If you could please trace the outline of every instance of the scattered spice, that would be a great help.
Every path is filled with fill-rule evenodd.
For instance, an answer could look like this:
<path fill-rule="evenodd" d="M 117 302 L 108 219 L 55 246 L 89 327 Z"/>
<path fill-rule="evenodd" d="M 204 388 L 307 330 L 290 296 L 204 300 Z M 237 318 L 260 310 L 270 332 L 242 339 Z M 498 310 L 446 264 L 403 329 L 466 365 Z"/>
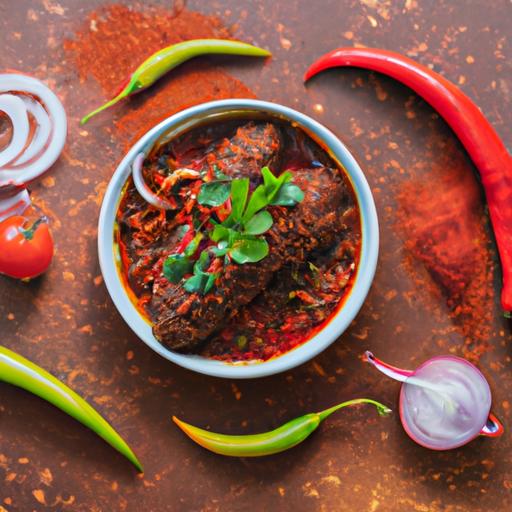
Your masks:
<path fill-rule="evenodd" d="M 438 166 L 432 166 L 427 173 L 424 169 L 420 178 L 415 178 L 404 184 L 398 198 L 397 227 L 405 236 L 405 246 L 412 258 L 422 264 L 432 279 L 430 291 L 444 296 L 452 318 L 460 327 L 465 337 L 464 357 L 476 361 L 487 348 L 491 334 L 494 288 L 493 288 L 491 251 L 487 245 L 486 220 L 482 205 L 481 192 L 476 181 L 463 165 L 454 165 L 454 161 L 447 161 Z M 418 290 L 424 285 L 418 282 Z M 436 182 L 436 188 L 429 185 Z"/>
<path fill-rule="evenodd" d="M 83 85 L 92 78 L 98 83 L 105 97 L 111 97 L 117 92 L 118 84 L 136 68 L 142 61 L 161 48 L 189 39 L 212 38 L 230 39 L 231 34 L 222 24 L 219 18 L 182 9 L 174 13 L 159 7 L 147 7 L 140 11 L 135 11 L 125 6 L 113 5 L 91 12 L 81 31 L 77 32 L 74 39 L 65 41 L 64 46 L 67 56 L 76 66 Z M 141 93 L 118 108 L 115 136 L 120 138 L 127 148 L 151 127 L 168 116 L 189 106 L 216 99 L 233 98 L 255 98 L 254 94 L 242 83 L 221 70 L 210 65 L 202 58 L 195 62 L 186 63 L 174 72 L 172 77 L 164 78 L 149 91 Z M 91 99 L 91 108 L 101 98 Z"/>

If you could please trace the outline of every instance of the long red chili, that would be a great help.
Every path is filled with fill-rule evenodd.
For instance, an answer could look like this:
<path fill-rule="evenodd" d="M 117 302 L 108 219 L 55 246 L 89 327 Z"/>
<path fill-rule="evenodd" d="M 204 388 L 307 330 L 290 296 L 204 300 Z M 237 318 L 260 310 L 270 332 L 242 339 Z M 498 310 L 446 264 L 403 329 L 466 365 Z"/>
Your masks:
<path fill-rule="evenodd" d="M 371 48 L 340 48 L 326 54 L 313 63 L 304 76 L 305 82 L 324 69 L 340 66 L 358 67 L 376 71 L 394 78 L 412 89 L 433 107 L 444 119 L 459 138 L 479 171 L 486 196 L 502 266 L 503 282 L 501 301 L 503 309 L 508 312 L 512 311 L 512 158 L 505 146 L 492 126 L 472 100 L 450 81 L 426 67 L 408 58 L 393 52 Z"/>

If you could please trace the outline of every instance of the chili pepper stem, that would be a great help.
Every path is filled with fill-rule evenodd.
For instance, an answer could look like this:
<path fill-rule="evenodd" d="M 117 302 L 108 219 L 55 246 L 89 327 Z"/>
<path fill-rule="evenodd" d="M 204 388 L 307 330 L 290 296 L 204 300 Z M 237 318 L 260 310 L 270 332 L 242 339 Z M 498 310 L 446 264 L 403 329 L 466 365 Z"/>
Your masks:
<path fill-rule="evenodd" d="M 370 404 L 375 406 L 379 415 L 386 415 L 392 412 L 388 407 L 372 399 L 361 398 L 359 399 L 355 399 L 344 402 L 320 412 L 316 414 L 318 414 L 320 418 L 320 421 L 322 421 L 329 416 L 340 409 L 349 406 L 360 404 Z"/>
<path fill-rule="evenodd" d="M 130 94 L 129 87 L 128 86 L 116 96 L 101 106 L 89 113 L 80 120 L 80 126 L 86 124 L 91 118 L 102 111 L 107 109 L 126 97 Z"/>

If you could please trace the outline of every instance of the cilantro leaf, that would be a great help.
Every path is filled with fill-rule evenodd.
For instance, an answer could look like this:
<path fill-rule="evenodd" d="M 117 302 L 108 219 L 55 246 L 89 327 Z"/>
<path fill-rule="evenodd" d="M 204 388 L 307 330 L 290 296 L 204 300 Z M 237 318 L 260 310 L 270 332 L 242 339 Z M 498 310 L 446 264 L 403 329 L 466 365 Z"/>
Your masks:
<path fill-rule="evenodd" d="M 304 198 L 304 192 L 297 186 L 292 183 L 288 182 L 282 185 L 273 199 L 270 204 L 272 205 L 293 206 L 301 202 Z"/>
<path fill-rule="evenodd" d="M 231 183 L 231 207 L 232 209 L 230 217 L 236 222 L 238 222 L 242 219 L 242 215 L 244 211 L 247 200 L 249 189 L 249 178 L 244 178 L 240 179 L 234 179 Z"/>
<path fill-rule="evenodd" d="M 214 207 L 222 205 L 229 198 L 231 186 L 229 182 L 217 181 L 211 181 L 202 184 L 197 199 L 198 203 L 200 204 Z"/>
<path fill-rule="evenodd" d="M 214 284 L 219 274 L 218 273 L 206 272 L 205 269 L 210 265 L 210 256 L 207 250 L 206 250 L 201 253 L 199 258 L 195 263 L 193 268 L 194 270 L 194 275 L 187 279 L 183 285 L 185 290 L 191 293 L 200 293 L 204 295 L 210 291 Z"/>
<path fill-rule="evenodd" d="M 268 167 L 262 167 L 261 172 L 264 182 L 265 192 L 267 196 L 269 203 L 270 204 L 282 186 L 286 183 L 292 180 L 293 176 L 289 170 L 283 173 L 278 177 L 275 176 Z"/>
<path fill-rule="evenodd" d="M 253 216 L 250 220 L 245 223 L 243 233 L 250 235 L 260 235 L 264 233 L 269 230 L 273 223 L 273 219 L 271 214 L 267 210 L 261 211 Z"/>
<path fill-rule="evenodd" d="M 225 241 L 228 245 L 232 245 L 233 242 L 240 236 L 239 232 L 233 229 L 226 227 L 222 225 L 216 225 L 214 229 L 210 235 L 211 240 L 215 242 Z"/>
<path fill-rule="evenodd" d="M 259 185 L 254 191 L 251 195 L 246 209 L 243 215 L 242 222 L 247 223 L 252 217 L 256 213 L 268 205 L 268 200 L 267 196 L 265 192 L 265 188 L 263 185 Z"/>
<path fill-rule="evenodd" d="M 240 264 L 251 263 L 257 262 L 263 259 L 268 255 L 269 249 L 267 241 L 263 238 L 243 238 L 236 241 L 231 249 L 230 248 L 229 254 L 234 261 Z"/>
<path fill-rule="evenodd" d="M 186 280 L 183 286 L 185 290 L 189 292 L 190 293 L 198 293 L 202 292 L 203 288 L 204 277 L 202 275 L 198 275 L 194 274 L 194 275 Z"/>
<path fill-rule="evenodd" d="M 193 262 L 190 261 L 188 257 L 183 254 L 173 254 L 168 257 L 164 262 L 163 267 L 163 274 L 170 282 L 175 284 L 179 283 L 184 276 L 185 275 L 192 272 L 193 266 Z"/>

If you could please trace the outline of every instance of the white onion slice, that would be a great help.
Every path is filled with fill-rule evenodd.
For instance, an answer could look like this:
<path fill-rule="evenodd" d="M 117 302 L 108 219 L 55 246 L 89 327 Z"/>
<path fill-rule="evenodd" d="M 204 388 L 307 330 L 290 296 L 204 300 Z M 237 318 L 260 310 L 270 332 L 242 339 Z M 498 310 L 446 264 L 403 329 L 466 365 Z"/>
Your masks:
<path fill-rule="evenodd" d="M 15 166 L 0 167 L 0 188 L 8 183 L 17 186 L 22 186 L 38 177 L 53 165 L 61 153 L 65 143 L 67 131 L 67 121 L 65 112 L 61 102 L 49 88 L 37 79 L 23 75 L 6 73 L 0 75 L 0 93 L 9 92 L 21 97 L 35 97 L 44 108 L 50 120 L 51 128 L 49 137 L 43 145 L 43 148 L 38 151 L 31 157 L 22 163 Z M 36 134 L 29 147 L 36 143 L 36 150 L 45 134 L 44 126 L 40 133 Z M 37 120 L 36 113 L 32 113 Z M 42 114 L 39 110 L 42 120 Z"/>
<path fill-rule="evenodd" d="M 17 194 L 11 197 L 4 199 L 0 199 L 0 222 L 12 216 L 17 215 L 22 215 L 31 203 L 29 195 L 27 189 L 23 189 Z"/>
<path fill-rule="evenodd" d="M 162 209 L 171 209 L 170 205 L 159 197 L 149 188 L 145 182 L 142 171 L 143 164 L 145 156 L 144 153 L 139 153 L 135 158 L 132 165 L 132 174 L 134 185 L 139 193 L 148 203 L 157 208 Z"/>
<path fill-rule="evenodd" d="M 0 153 L 0 168 L 12 161 L 22 153 L 28 141 L 30 130 L 28 115 L 26 107 L 23 101 L 17 96 L 10 94 L 0 94 L 0 111 L 4 112 L 10 119 L 12 126 L 12 137 L 9 143 Z"/>
<path fill-rule="evenodd" d="M 24 103 L 29 113 L 32 114 L 36 122 L 36 129 L 32 141 L 22 154 L 11 164 L 15 167 L 18 167 L 30 161 L 34 158 L 39 155 L 48 143 L 51 135 L 52 135 L 52 126 L 49 115 L 41 104 L 29 96 L 20 96 L 20 98 Z"/>
<path fill-rule="evenodd" d="M 144 180 L 144 177 L 142 173 L 142 166 L 145 157 L 144 153 L 139 153 L 133 161 L 132 170 L 133 183 L 139 194 L 151 205 L 162 210 L 170 210 L 175 209 L 165 200 L 158 196 L 149 188 Z M 181 179 L 196 179 L 201 175 L 192 169 L 177 169 L 175 172 L 176 176 L 175 177 L 177 182 Z"/>

